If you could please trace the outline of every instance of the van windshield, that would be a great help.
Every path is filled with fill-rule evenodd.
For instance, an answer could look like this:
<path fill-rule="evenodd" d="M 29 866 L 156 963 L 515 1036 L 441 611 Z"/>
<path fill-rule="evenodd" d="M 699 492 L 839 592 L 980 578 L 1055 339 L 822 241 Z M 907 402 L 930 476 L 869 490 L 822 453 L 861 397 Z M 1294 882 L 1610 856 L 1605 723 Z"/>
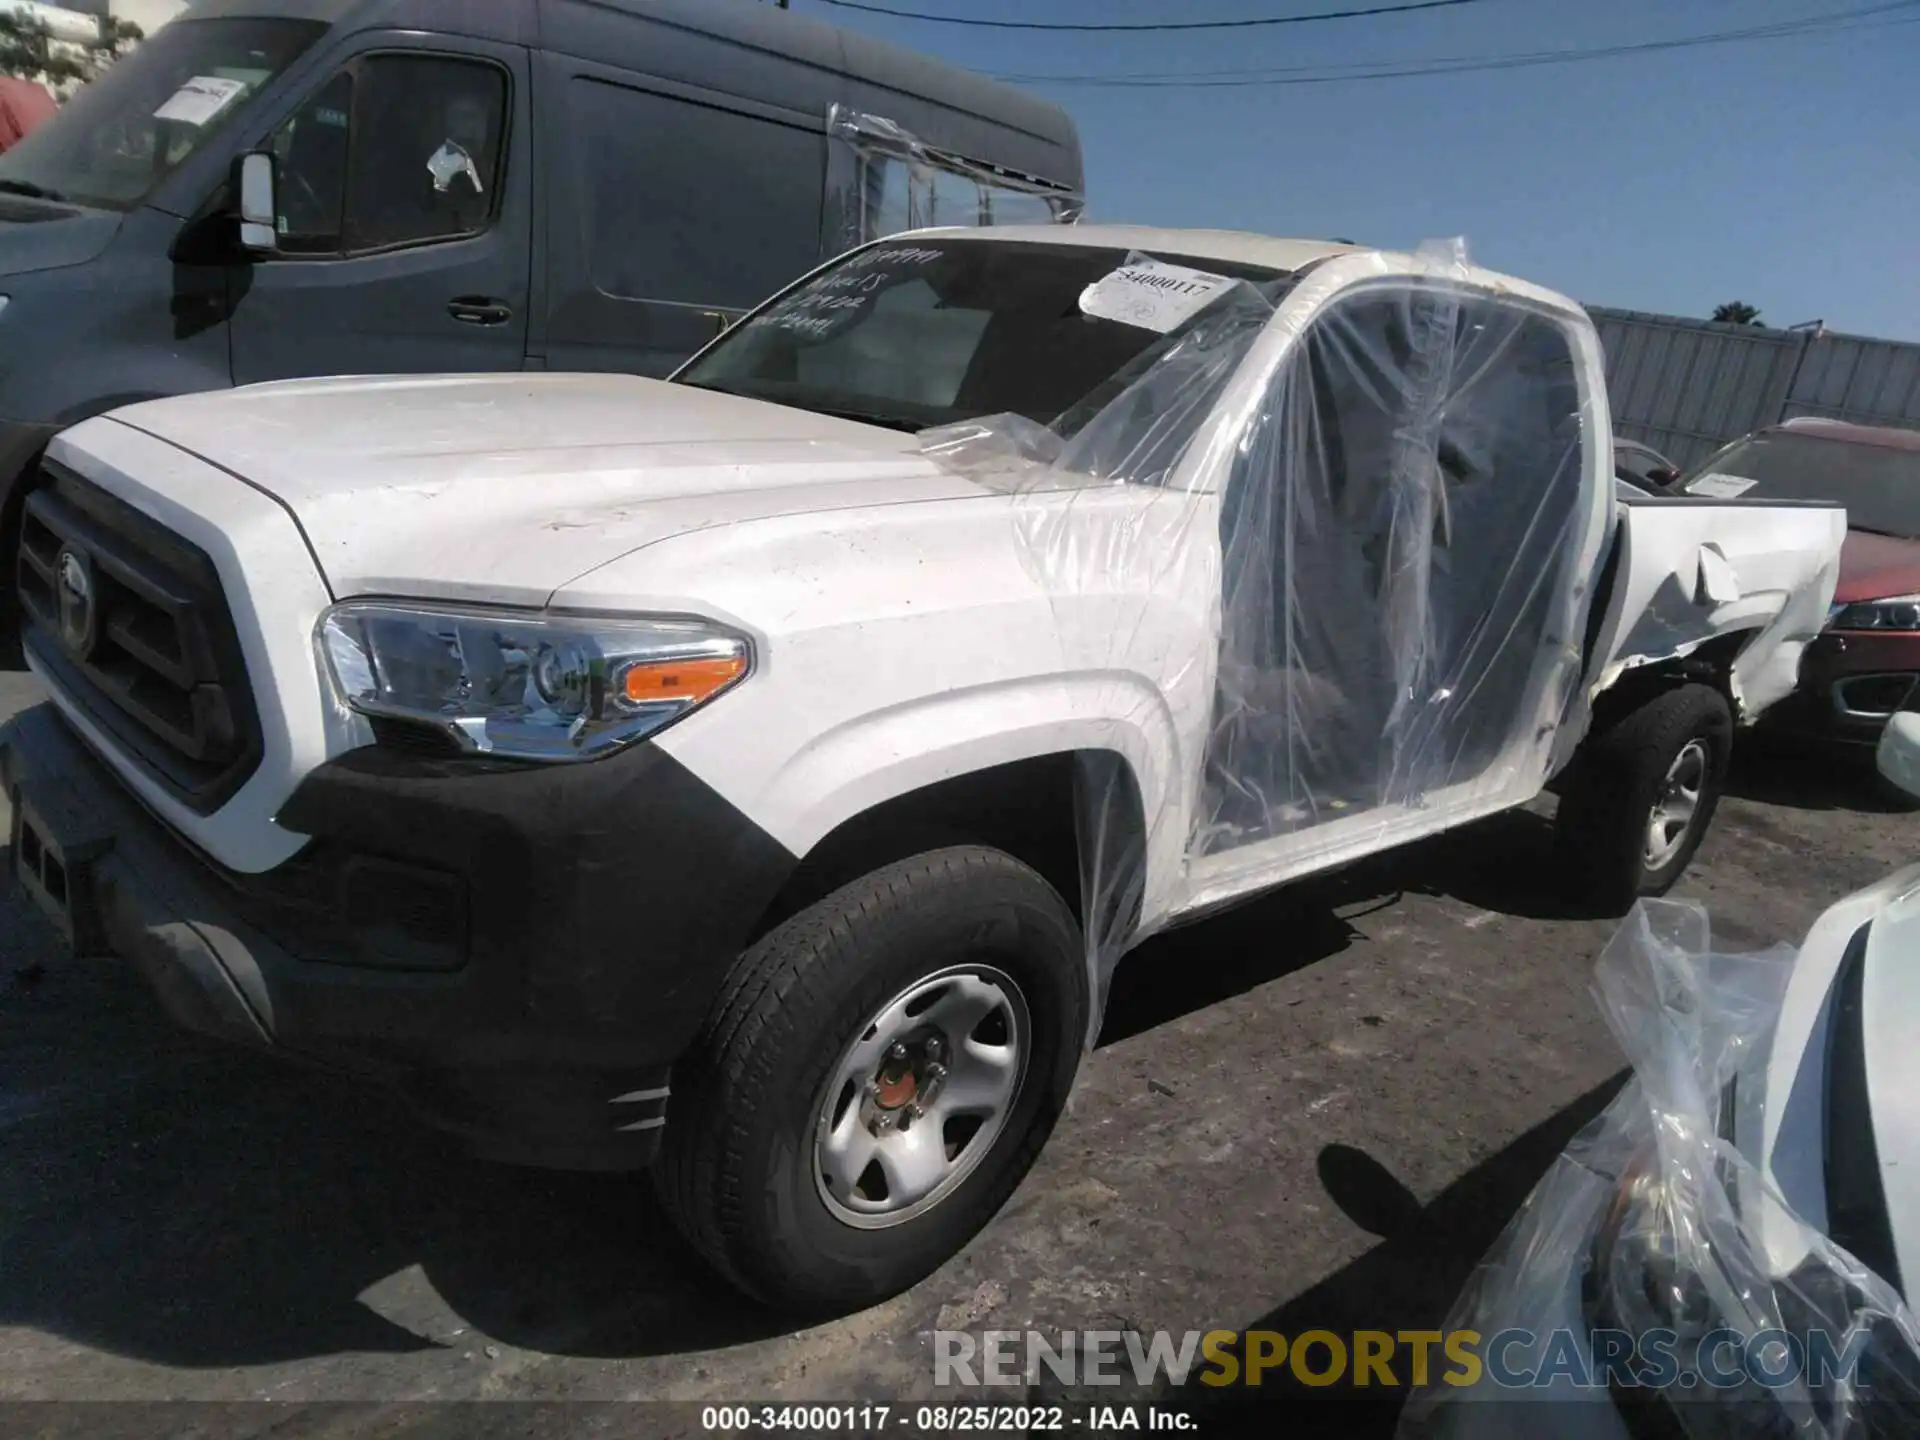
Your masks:
<path fill-rule="evenodd" d="M 124 211 L 136 206 L 174 169 L 244 111 L 263 88 L 326 32 L 324 23 L 288 19 L 220 18 L 179 20 L 165 26 L 77 94 L 60 112 L 0 156 L 0 192 Z"/>
<path fill-rule="evenodd" d="M 1167 336 L 1162 330 L 1091 313 L 1081 305 L 1084 291 L 1129 264 L 1127 251 L 1100 246 L 939 236 L 910 236 L 861 249 L 778 297 L 742 322 L 674 378 L 684 383 L 912 431 L 1008 412 L 1051 425 Z M 1282 272 L 1264 267 L 1167 255 L 1157 260 L 1264 287 L 1281 281 Z"/>

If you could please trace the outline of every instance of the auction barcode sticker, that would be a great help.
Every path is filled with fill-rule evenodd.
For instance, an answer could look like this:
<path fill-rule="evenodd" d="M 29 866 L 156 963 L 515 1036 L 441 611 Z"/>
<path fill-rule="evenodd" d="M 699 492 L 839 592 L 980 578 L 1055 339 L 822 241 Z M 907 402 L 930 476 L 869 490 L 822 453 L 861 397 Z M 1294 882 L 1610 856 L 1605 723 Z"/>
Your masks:
<path fill-rule="evenodd" d="M 155 119 L 203 126 L 226 107 L 247 88 L 247 81 L 209 76 L 195 76 L 184 83 L 154 114 Z"/>
<path fill-rule="evenodd" d="M 1686 486 L 1687 493 L 1707 498 L 1730 499 L 1737 498 L 1754 488 L 1758 482 L 1743 477 L 1714 473 L 1698 477 Z"/>
<path fill-rule="evenodd" d="M 1168 334 L 1196 314 L 1224 290 L 1237 283 L 1233 278 L 1150 259 L 1120 267 L 1083 290 L 1079 308 L 1087 315 Z"/>

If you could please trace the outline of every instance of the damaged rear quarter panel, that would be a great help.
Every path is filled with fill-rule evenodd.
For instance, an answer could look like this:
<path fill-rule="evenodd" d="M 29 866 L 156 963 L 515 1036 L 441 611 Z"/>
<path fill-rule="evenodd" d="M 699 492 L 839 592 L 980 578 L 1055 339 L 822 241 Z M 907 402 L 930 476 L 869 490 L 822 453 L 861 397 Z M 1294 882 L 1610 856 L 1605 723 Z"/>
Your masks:
<path fill-rule="evenodd" d="M 1838 576 L 1840 548 L 1846 533 L 1845 510 L 1829 505 L 1645 497 L 1621 502 L 1623 561 L 1608 624 L 1603 633 L 1595 692 L 1610 688 L 1626 671 L 1688 655 L 1716 637 L 1750 632 L 1732 668 L 1729 687 L 1742 721 L 1750 721 L 1795 688 L 1802 651 L 1824 626 Z"/>

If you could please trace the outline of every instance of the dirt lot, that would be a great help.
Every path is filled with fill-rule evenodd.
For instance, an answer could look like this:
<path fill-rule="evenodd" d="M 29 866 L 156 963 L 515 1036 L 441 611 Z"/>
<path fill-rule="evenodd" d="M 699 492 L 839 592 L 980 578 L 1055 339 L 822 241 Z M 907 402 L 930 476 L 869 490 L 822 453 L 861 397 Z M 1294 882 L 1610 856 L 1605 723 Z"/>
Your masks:
<path fill-rule="evenodd" d="M 1522 813 L 1345 873 L 1151 943 L 1127 962 L 1070 1115 L 1017 1199 L 966 1253 L 903 1299 L 843 1322 L 795 1332 L 733 1300 L 680 1248 L 639 1179 L 542 1175 L 473 1163 L 371 1094 L 176 1034 L 132 976 L 115 963 L 56 961 L 45 929 L 8 885 L 0 916 L 0 1399 L 743 1399 L 928 1395 L 931 1328 L 1410 1328 L 1438 1325 L 1454 1292 L 1557 1149 L 1610 1096 L 1622 1063 L 1585 992 L 1589 969 L 1614 922 L 1568 913 L 1544 873 L 1546 821 Z M 1744 947 L 1792 939 L 1828 901 L 1914 857 L 1917 820 L 1885 811 L 1862 780 L 1755 750 L 1682 892 L 1708 902 L 1721 939 Z M 0 714 L 27 694 L 15 677 L 0 676 Z M 1390 1403 L 1350 1434 L 1376 1429 Z"/>

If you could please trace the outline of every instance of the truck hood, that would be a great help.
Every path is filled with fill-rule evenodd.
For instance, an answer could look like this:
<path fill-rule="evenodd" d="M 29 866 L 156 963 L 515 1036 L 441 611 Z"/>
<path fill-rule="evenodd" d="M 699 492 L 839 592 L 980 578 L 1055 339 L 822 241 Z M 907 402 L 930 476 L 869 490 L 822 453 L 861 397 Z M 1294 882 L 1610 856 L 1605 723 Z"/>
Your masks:
<path fill-rule="evenodd" d="M 124 217 L 116 213 L 77 208 L 0 193 L 0 278 L 83 264 L 100 256 L 116 233 Z"/>
<path fill-rule="evenodd" d="M 570 581 L 637 549 L 687 531 L 778 516 L 884 504 L 979 497 L 991 492 L 922 458 L 909 434 L 744 398 L 629 376 L 517 374 L 309 380 L 143 403 L 113 412 L 111 419 L 186 450 L 280 501 L 300 525 L 335 597 L 377 593 L 538 605 Z"/>
<path fill-rule="evenodd" d="M 1846 604 L 1920 593 L 1920 542 L 1903 538 L 1850 530 L 1845 541 L 1835 598 L 1836 602 Z"/>

